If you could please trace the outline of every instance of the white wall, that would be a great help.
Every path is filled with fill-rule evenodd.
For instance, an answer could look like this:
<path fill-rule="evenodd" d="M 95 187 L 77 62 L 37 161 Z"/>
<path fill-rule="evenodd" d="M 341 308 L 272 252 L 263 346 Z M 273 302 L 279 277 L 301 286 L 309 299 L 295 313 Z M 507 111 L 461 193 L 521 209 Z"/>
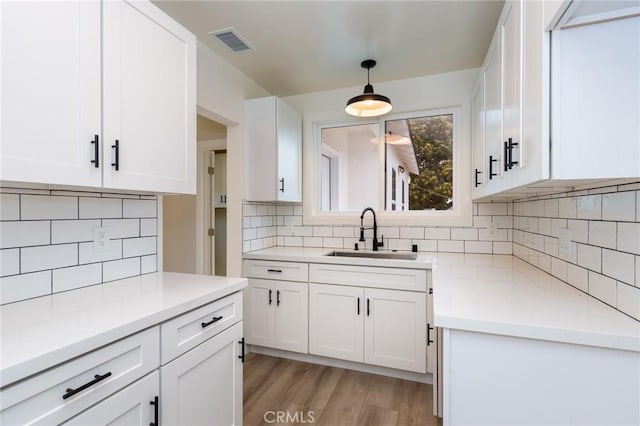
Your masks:
<path fill-rule="evenodd" d="M 270 95 L 267 91 L 198 41 L 197 55 L 198 63 L 198 89 L 197 98 L 199 114 L 227 126 L 227 170 L 233 171 L 233 179 L 227 179 L 228 200 L 227 215 L 227 274 L 233 276 L 242 276 L 242 202 L 244 191 L 245 177 L 244 158 L 244 101 L 248 99 Z"/>

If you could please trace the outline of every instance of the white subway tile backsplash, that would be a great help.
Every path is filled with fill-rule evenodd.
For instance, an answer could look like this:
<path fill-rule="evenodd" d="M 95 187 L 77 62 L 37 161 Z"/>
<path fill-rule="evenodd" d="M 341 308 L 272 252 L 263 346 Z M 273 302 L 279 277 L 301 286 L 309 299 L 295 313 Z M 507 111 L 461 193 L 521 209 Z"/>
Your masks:
<path fill-rule="evenodd" d="M 246 216 L 255 216 L 257 213 L 257 205 L 249 204 L 245 203 L 243 207 L 243 215 Z"/>
<path fill-rule="evenodd" d="M 493 254 L 512 254 L 513 250 L 513 243 L 509 241 L 505 242 L 502 242 L 496 241 L 492 243 L 493 245 Z"/>
<path fill-rule="evenodd" d="M 640 292 L 638 289 L 620 282 L 617 282 L 617 298 L 616 305 L 617 309 L 638 320 L 640 320 Z"/>
<path fill-rule="evenodd" d="M 56 196 L 51 196 L 29 195 L 22 194 L 20 206 L 21 220 L 59 219 L 78 219 L 78 197 Z"/>
<path fill-rule="evenodd" d="M 612 306 L 616 307 L 616 294 L 617 292 L 616 281 L 612 279 L 591 271 L 589 271 L 589 294 L 606 303 Z"/>
<path fill-rule="evenodd" d="M 385 249 L 392 250 L 411 251 L 412 242 L 410 239 L 385 239 Z M 367 248 L 370 248 L 370 240 L 367 240 Z"/>
<path fill-rule="evenodd" d="M 588 292 L 588 270 L 586 269 L 571 263 L 567 264 L 567 282 L 573 286 L 585 292 Z"/>
<path fill-rule="evenodd" d="M 405 239 L 425 239 L 425 229 L 421 227 L 404 227 L 400 229 L 400 238 Z M 437 235 L 436 237 L 429 237 L 429 239 L 438 239 Z M 449 229 L 443 229 L 448 233 Z M 432 229 L 437 229 L 436 227 Z"/>
<path fill-rule="evenodd" d="M 19 274 L 20 270 L 19 253 L 19 249 L 15 248 L 16 249 L 6 249 L 0 250 L 0 277 Z"/>
<path fill-rule="evenodd" d="M 613 250 L 603 249 L 602 256 L 602 272 L 603 274 L 630 285 L 634 285 L 635 277 L 635 260 L 633 255 L 621 252 L 618 252 Z"/>
<path fill-rule="evenodd" d="M 156 253 L 156 237 L 142 237 L 140 238 L 134 238 L 126 239 L 122 240 L 122 250 L 124 258 L 136 256 L 147 255 L 151 254 Z"/>
<path fill-rule="evenodd" d="M 640 256 L 635 256 L 635 285 L 640 288 Z"/>
<path fill-rule="evenodd" d="M 42 246 L 22 248 L 20 255 L 20 268 L 22 274 L 26 273 L 69 266 L 78 264 L 78 248 L 77 244 L 61 244 L 59 245 Z"/>
<path fill-rule="evenodd" d="M 569 197 L 563 198 L 558 199 L 559 206 L 559 210 L 558 217 L 563 218 L 567 218 L 572 219 L 577 217 L 577 205 L 575 197 Z"/>
<path fill-rule="evenodd" d="M 308 227 L 302 226 L 294 226 L 293 229 L 293 236 L 301 236 L 305 237 L 312 236 L 313 234 L 313 227 L 307 226 Z"/>
<path fill-rule="evenodd" d="M 101 227 L 101 221 L 99 220 L 60 220 L 52 221 L 51 226 L 51 243 L 55 244 L 75 242 L 79 242 L 92 241 L 94 237 L 94 227 Z"/>
<path fill-rule="evenodd" d="M 488 241 L 465 241 L 464 249 L 465 253 L 484 253 L 491 254 L 493 251 L 493 247 L 492 242 Z"/>
<path fill-rule="evenodd" d="M 443 240 L 447 240 L 451 239 L 451 228 L 424 228 L 424 239 Z"/>
<path fill-rule="evenodd" d="M 279 216 L 290 216 L 294 215 L 294 210 L 292 205 L 278 205 L 276 208 L 276 214 Z"/>
<path fill-rule="evenodd" d="M 94 218 L 122 218 L 122 204 L 123 200 L 118 198 L 95 198 L 81 197 L 79 200 L 79 218 L 83 219 Z"/>
<path fill-rule="evenodd" d="M 157 271 L 157 255 L 153 254 L 155 255 L 143 256 L 141 259 L 141 273 L 143 274 L 155 272 Z"/>
<path fill-rule="evenodd" d="M 507 215 L 508 211 L 507 207 L 507 203 L 478 203 L 478 216 L 503 215 Z"/>
<path fill-rule="evenodd" d="M 621 221 L 635 221 L 636 213 L 636 193 L 633 191 L 627 191 L 625 192 L 621 192 L 605 194 L 602 195 L 602 220 Z"/>
<path fill-rule="evenodd" d="M 617 223 L 617 250 L 636 254 L 640 254 L 640 222 L 636 223 Z"/>
<path fill-rule="evenodd" d="M 91 285 L 102 283 L 102 263 L 96 263 L 92 264 L 71 267 L 58 269 L 53 270 L 53 282 L 52 287 L 54 293 L 70 290 Z"/>
<path fill-rule="evenodd" d="M 99 250 L 94 249 L 94 242 L 79 243 L 79 264 L 102 262 L 110 260 L 122 258 L 122 240 L 111 240 L 106 248 Z"/>
<path fill-rule="evenodd" d="M 602 219 L 602 195 L 589 195 L 587 196 L 581 196 L 577 198 L 577 218 L 582 219 L 598 220 Z"/>
<path fill-rule="evenodd" d="M 307 247 L 322 247 L 323 242 L 323 238 L 321 237 L 304 237 L 303 242 L 304 246 Z"/>
<path fill-rule="evenodd" d="M 43 271 L 41 272 L 30 273 L 0 278 L 0 304 L 4 304 L 41 296 L 46 295 L 51 293 L 51 271 Z"/>
<path fill-rule="evenodd" d="M 589 244 L 604 247 L 616 249 L 616 222 L 590 221 L 589 224 Z"/>
<path fill-rule="evenodd" d="M 589 221 L 585 220 L 568 220 L 567 228 L 571 229 L 571 237 L 572 241 L 583 243 L 588 243 L 589 235 Z"/>
<path fill-rule="evenodd" d="M 141 261 L 140 257 L 133 257 L 135 258 L 130 258 L 112 261 L 103 263 L 103 282 L 106 282 L 129 277 L 140 275 L 141 269 Z"/>
<path fill-rule="evenodd" d="M 591 270 L 599 272 L 601 271 L 601 255 L 602 249 L 598 247 L 595 247 L 583 244 L 578 244 L 578 250 L 577 257 L 578 265 L 582 266 Z"/>
<path fill-rule="evenodd" d="M 333 230 L 333 235 L 336 237 L 342 237 L 353 238 L 355 235 L 355 227 L 346 226 L 344 227 L 334 227 Z"/>
<path fill-rule="evenodd" d="M 9 220 L 11 221 L 20 220 L 20 211 L 19 194 L 8 194 L 2 193 L 0 196 L 0 220 L 5 221 Z"/>
<path fill-rule="evenodd" d="M 325 237 L 323 237 L 323 247 L 334 248 L 343 248 L 343 239 L 341 238 Z"/>
<path fill-rule="evenodd" d="M 451 228 L 451 240 L 478 240 L 478 229 L 472 228 Z"/>
<path fill-rule="evenodd" d="M 380 235 L 384 235 L 385 238 L 400 238 L 400 228 L 398 227 L 379 227 L 378 232 Z"/>
<path fill-rule="evenodd" d="M 123 213 L 122 217 L 127 218 L 153 218 L 157 217 L 157 200 L 136 200 L 124 199 L 122 201 Z"/>
<path fill-rule="evenodd" d="M 23 222 L 0 222 L 0 248 L 22 247 L 49 244 L 50 242 L 50 221 L 25 221 Z"/>
<path fill-rule="evenodd" d="M 254 216 L 250 217 L 250 227 L 255 228 L 262 226 L 262 216 Z"/>
<path fill-rule="evenodd" d="M 464 252 L 464 241 L 439 240 L 438 239 L 437 251 L 442 252 L 449 252 L 460 253 Z"/>
<path fill-rule="evenodd" d="M 433 240 L 414 240 L 413 239 L 412 244 L 417 244 L 418 248 L 418 251 L 436 252 L 437 250 L 437 241 Z"/>
<path fill-rule="evenodd" d="M 313 229 L 313 236 L 316 237 L 332 237 L 333 235 L 333 228 L 328 226 L 314 226 Z"/>
<path fill-rule="evenodd" d="M 544 216 L 548 218 L 554 218 L 559 216 L 559 200 L 557 199 L 550 199 L 544 201 Z"/>
<path fill-rule="evenodd" d="M 563 281 L 567 282 L 567 262 L 564 261 L 555 257 L 551 257 L 551 274 L 556 277 Z"/>
<path fill-rule="evenodd" d="M 116 239 L 138 237 L 140 233 L 140 223 L 139 219 L 102 219 L 102 227 L 106 227 L 111 239 Z M 151 221 L 156 219 L 147 219 Z"/>

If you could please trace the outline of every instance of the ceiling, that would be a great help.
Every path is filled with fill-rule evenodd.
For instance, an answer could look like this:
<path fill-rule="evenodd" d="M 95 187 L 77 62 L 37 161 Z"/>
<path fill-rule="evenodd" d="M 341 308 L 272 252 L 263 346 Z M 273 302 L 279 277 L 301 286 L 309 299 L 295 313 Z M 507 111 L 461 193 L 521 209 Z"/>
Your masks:
<path fill-rule="evenodd" d="M 366 71 L 359 66 L 361 61 L 370 57 L 378 61 L 377 67 L 371 71 L 371 83 L 389 81 L 477 67 L 481 67 L 504 2 L 494 0 L 446 1 L 206 1 L 177 1 L 155 0 L 154 3 L 196 35 L 198 39 L 273 95 L 284 96 L 362 85 L 366 83 Z M 233 27 L 240 36 L 255 49 L 236 54 L 208 33 L 229 27 Z"/>

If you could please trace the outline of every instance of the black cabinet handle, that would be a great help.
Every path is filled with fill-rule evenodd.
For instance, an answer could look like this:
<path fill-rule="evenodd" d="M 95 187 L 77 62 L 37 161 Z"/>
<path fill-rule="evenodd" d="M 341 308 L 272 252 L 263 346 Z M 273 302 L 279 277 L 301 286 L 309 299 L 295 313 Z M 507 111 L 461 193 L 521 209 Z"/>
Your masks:
<path fill-rule="evenodd" d="M 120 170 L 119 169 L 119 140 L 115 139 L 115 144 L 111 146 L 111 147 L 115 149 L 115 160 L 112 164 L 111 162 L 111 166 L 114 166 L 116 171 Z"/>
<path fill-rule="evenodd" d="M 227 202 L 227 197 L 228 196 L 224 195 L 224 204 L 228 203 Z"/>
<path fill-rule="evenodd" d="M 360 299 L 358 296 L 357 301 L 357 315 L 360 315 Z"/>
<path fill-rule="evenodd" d="M 433 288 L 429 288 L 429 289 L 428 293 L 431 294 L 433 294 Z"/>
<path fill-rule="evenodd" d="M 222 205 L 223 201 L 223 195 L 220 195 L 220 202 Z"/>
<path fill-rule="evenodd" d="M 95 168 L 99 168 L 99 135 L 96 134 L 91 142 L 94 146 L 94 159 L 90 162 L 95 165 L 94 166 Z"/>
<path fill-rule="evenodd" d="M 280 304 L 280 292 L 278 289 L 276 292 L 276 306 L 279 306 Z"/>
<path fill-rule="evenodd" d="M 159 397 L 155 396 L 153 401 L 150 401 L 150 405 L 154 406 L 154 421 L 149 424 L 149 426 L 159 426 Z"/>
<path fill-rule="evenodd" d="M 238 356 L 238 358 L 242 360 L 242 363 L 246 362 L 245 361 L 245 341 L 244 337 L 238 342 L 241 346 L 241 355 Z"/>
<path fill-rule="evenodd" d="M 281 178 L 279 182 L 281 183 L 281 186 L 280 191 L 283 192 L 285 191 L 284 186 L 285 185 L 284 182 L 284 178 L 285 177 Z"/>
<path fill-rule="evenodd" d="M 221 316 L 217 317 L 213 317 L 211 321 L 207 322 L 202 322 L 201 324 L 202 328 L 205 328 L 212 324 L 213 324 L 218 321 L 224 318 L 222 317 L 224 316 Z"/>
<path fill-rule="evenodd" d="M 268 294 L 268 304 L 271 305 L 272 303 L 272 291 L 273 290 L 269 289 Z"/>
<path fill-rule="evenodd" d="M 518 165 L 519 161 L 513 161 L 513 151 L 514 147 L 519 145 L 517 142 L 513 142 L 512 138 L 508 138 L 508 149 L 509 153 L 508 157 L 509 169 L 512 169 L 514 165 Z"/>
<path fill-rule="evenodd" d="M 427 344 L 428 346 L 435 341 L 431 340 L 430 333 L 430 331 L 434 329 L 433 326 L 432 328 L 428 322 L 427 327 Z"/>
<path fill-rule="evenodd" d="M 370 316 L 370 300 L 371 299 L 367 298 L 367 316 Z"/>
<path fill-rule="evenodd" d="M 482 171 L 481 171 L 476 168 L 475 171 L 475 187 L 477 187 L 482 183 L 478 181 L 478 177 L 481 173 L 482 175 Z"/>
<path fill-rule="evenodd" d="M 506 141 L 503 144 L 503 152 L 504 150 L 503 157 L 503 168 L 505 172 L 509 170 L 510 168 L 510 162 L 509 158 L 510 158 L 509 154 L 510 150 L 509 147 L 509 143 L 510 142 Z"/>
<path fill-rule="evenodd" d="M 498 159 L 492 158 L 494 157 L 490 155 L 489 158 L 489 179 L 491 180 L 493 177 L 498 176 L 498 173 L 493 173 L 493 163 L 498 161 Z"/>
<path fill-rule="evenodd" d="M 75 389 L 71 388 L 66 388 L 66 393 L 62 396 L 63 400 L 68 398 L 90 387 L 107 378 L 113 374 L 110 372 L 108 372 L 100 376 L 99 374 L 95 375 L 93 380 Z"/>
<path fill-rule="evenodd" d="M 282 270 L 278 269 L 268 269 L 267 272 L 278 273 L 282 273 Z"/>

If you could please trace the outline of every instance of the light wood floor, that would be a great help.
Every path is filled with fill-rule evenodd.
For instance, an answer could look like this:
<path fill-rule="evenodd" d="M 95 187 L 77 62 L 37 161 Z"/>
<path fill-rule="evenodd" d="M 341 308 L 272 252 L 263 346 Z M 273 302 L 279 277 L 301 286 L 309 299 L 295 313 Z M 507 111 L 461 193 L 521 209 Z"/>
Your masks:
<path fill-rule="evenodd" d="M 252 353 L 248 355 L 244 367 L 244 426 L 279 424 L 309 424 L 327 426 L 390 426 L 403 425 L 438 426 L 442 423 L 432 415 L 432 386 L 409 381 L 337 368 L 306 363 Z M 290 412 L 289 421 L 277 422 L 277 411 Z M 299 422 L 291 421 L 297 413 Z M 313 423 L 309 412 L 313 412 Z"/>

